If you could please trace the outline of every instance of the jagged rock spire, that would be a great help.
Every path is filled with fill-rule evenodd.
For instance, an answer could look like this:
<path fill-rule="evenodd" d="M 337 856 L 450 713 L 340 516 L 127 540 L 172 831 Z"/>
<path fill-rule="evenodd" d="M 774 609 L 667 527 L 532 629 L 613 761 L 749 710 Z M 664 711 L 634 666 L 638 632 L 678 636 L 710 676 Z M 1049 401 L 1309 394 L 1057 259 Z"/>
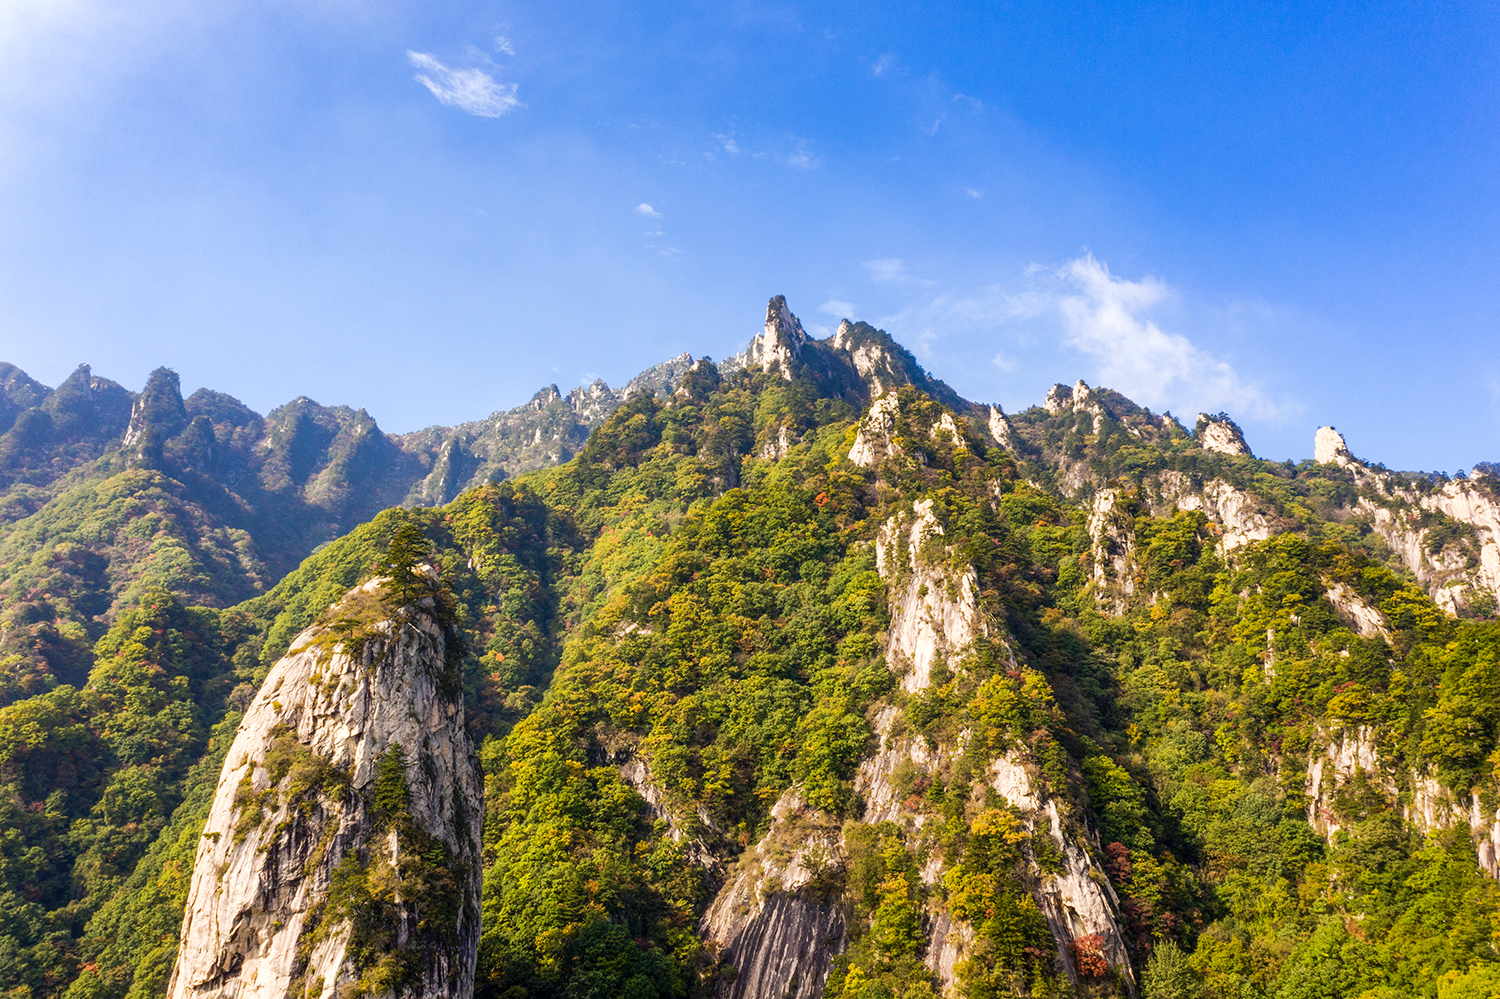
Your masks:
<path fill-rule="evenodd" d="M 245 714 L 226 759 L 206 826 L 199 840 L 175 967 L 166 994 L 171 999 L 278 999 L 391 993 L 375 984 L 398 968 L 403 999 L 471 999 L 479 939 L 483 785 L 465 721 L 462 687 L 430 595 L 399 609 L 384 603 L 382 580 L 373 580 L 345 596 L 335 613 L 362 628 L 358 640 L 341 639 L 316 626 L 303 633 L 272 670 Z M 408 883 L 428 885 L 421 894 L 409 895 Z"/>
<path fill-rule="evenodd" d="M 769 371 L 779 363 L 782 376 L 788 380 L 792 379 L 791 363 L 800 353 L 808 338 L 799 320 L 790 310 L 784 296 L 777 295 L 768 304 L 765 324 L 762 332 L 750 343 L 745 356 L 745 368 Z"/>

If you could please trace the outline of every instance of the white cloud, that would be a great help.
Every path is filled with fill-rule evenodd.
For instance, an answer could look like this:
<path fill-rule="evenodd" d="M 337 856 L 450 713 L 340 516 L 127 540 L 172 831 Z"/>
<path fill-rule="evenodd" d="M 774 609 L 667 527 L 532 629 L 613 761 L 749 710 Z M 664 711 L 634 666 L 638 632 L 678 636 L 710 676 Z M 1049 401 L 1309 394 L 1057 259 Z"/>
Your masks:
<path fill-rule="evenodd" d="M 853 316 L 858 309 L 853 303 L 832 299 L 819 306 L 818 311 L 823 313 L 841 318 L 848 318 Z"/>
<path fill-rule="evenodd" d="M 885 53 L 878 58 L 872 67 L 872 71 L 875 76 L 881 76 L 891 68 L 895 63 L 896 58 L 893 53 Z"/>
<path fill-rule="evenodd" d="M 967 195 L 975 199 L 983 199 L 984 193 L 972 187 L 968 187 L 966 190 Z"/>
<path fill-rule="evenodd" d="M 633 210 L 640 214 L 652 218 L 659 219 L 663 217 L 661 213 L 653 208 L 650 204 L 642 203 Z"/>
<path fill-rule="evenodd" d="M 412 65 L 421 70 L 414 78 L 425 86 L 441 103 L 480 117 L 499 117 L 522 105 L 516 96 L 518 85 L 513 83 L 499 83 L 487 73 L 478 69 L 454 69 L 446 66 L 430 55 L 407 51 Z"/>
<path fill-rule="evenodd" d="M 1293 402 L 1276 397 L 1238 372 L 1230 361 L 1206 350 L 1165 322 L 1200 322 L 1210 329 L 1224 329 L 1222 309 L 1183 301 L 1179 292 L 1161 279 L 1149 276 L 1133 281 L 1113 275 L 1104 262 L 1087 253 L 1060 266 L 1030 265 L 1017 280 L 980 287 L 940 289 L 936 295 L 913 302 L 897 314 L 871 319 L 899 336 L 917 339 L 925 349 L 951 334 L 989 338 L 992 350 L 1004 343 L 991 361 L 1000 372 L 1072 367 L 1067 354 L 1087 358 L 1083 373 L 1090 383 L 1113 389 L 1159 412 L 1167 408 L 1187 418 L 1200 411 L 1227 410 L 1238 417 L 1273 421 L 1301 408 Z M 873 280 L 912 286 L 919 284 L 899 258 L 864 262 Z"/>
<path fill-rule="evenodd" d="M 494 43 L 495 51 L 509 55 L 515 55 L 515 50 L 510 39 L 504 35 L 495 36 Z"/>
<path fill-rule="evenodd" d="M 732 157 L 737 157 L 741 150 L 733 136 L 720 134 L 715 137 L 721 142 L 721 148 Z"/>
<path fill-rule="evenodd" d="M 1048 297 L 1063 319 L 1065 343 L 1095 360 L 1098 380 L 1137 401 L 1157 408 L 1174 405 L 1213 410 L 1227 409 L 1263 419 L 1276 416 L 1284 407 L 1273 402 L 1259 387 L 1241 377 L 1229 362 L 1202 350 L 1183 335 L 1163 330 L 1147 313 L 1177 297 L 1175 291 L 1155 276 L 1133 281 L 1113 276 L 1106 265 L 1088 253 L 1062 266 L 1055 274 L 1058 286 Z"/>

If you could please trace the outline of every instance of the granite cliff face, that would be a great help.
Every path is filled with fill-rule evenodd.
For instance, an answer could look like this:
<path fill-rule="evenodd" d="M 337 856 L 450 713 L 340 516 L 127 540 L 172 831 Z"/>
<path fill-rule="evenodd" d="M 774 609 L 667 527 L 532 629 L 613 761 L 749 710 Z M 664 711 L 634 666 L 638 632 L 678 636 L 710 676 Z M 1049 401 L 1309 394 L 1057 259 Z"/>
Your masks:
<path fill-rule="evenodd" d="M 471 995 L 479 935 L 480 833 L 483 822 L 483 790 L 465 722 L 461 685 L 430 597 L 388 613 L 377 580 L 350 593 L 333 612 L 340 619 L 362 621 L 357 635 L 315 628 L 300 635 L 289 654 L 276 664 L 245 714 L 229 754 L 198 849 L 170 994 L 173 999 L 364 995 L 464 999 Z"/>

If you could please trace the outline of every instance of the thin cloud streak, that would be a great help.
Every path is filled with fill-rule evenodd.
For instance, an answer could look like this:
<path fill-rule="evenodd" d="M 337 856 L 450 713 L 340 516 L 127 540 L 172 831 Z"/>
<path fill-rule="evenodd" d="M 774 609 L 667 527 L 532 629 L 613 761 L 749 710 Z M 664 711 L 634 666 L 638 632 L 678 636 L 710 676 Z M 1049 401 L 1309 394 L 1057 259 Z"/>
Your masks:
<path fill-rule="evenodd" d="M 514 83 L 500 83 L 481 69 L 451 69 L 429 54 L 407 51 L 412 65 L 421 71 L 413 79 L 422 84 L 444 105 L 455 107 L 471 115 L 494 118 L 500 117 L 523 105 L 516 96 L 518 85 Z"/>

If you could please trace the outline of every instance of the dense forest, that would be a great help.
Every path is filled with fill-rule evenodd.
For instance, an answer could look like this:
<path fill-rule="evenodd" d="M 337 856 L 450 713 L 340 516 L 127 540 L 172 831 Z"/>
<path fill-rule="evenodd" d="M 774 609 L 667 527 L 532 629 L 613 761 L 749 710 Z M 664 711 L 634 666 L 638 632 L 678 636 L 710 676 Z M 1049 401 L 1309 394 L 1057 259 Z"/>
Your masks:
<path fill-rule="evenodd" d="M 777 360 L 694 364 L 671 391 L 621 402 L 572 457 L 428 507 L 390 507 L 327 543 L 274 583 L 230 533 L 201 533 L 174 494 L 209 488 L 172 456 L 91 478 L 49 522 L 96 525 L 49 547 L 41 521 L 20 516 L 0 530 L 13 599 L 3 627 L 63 651 L 12 646 L 0 733 L 0 993 L 14 998 L 141 999 L 162 994 L 171 970 L 199 836 L 240 717 L 271 668 L 352 587 L 390 568 L 391 539 L 419 533 L 461 644 L 464 707 L 485 781 L 482 924 L 476 993 L 494 999 L 737 995 L 748 965 L 717 927 L 747 920 L 724 902 L 742 882 L 757 913 L 783 895 L 831 925 L 817 982 L 784 985 L 832 997 L 1144 996 L 1153 999 L 1459 999 L 1500 996 L 1500 904 L 1493 831 L 1500 794 L 1500 633 L 1493 596 L 1476 588 L 1444 607 L 1382 532 L 1381 509 L 1417 525 L 1427 558 L 1470 572 L 1486 539 L 1473 526 L 1421 505 L 1443 483 L 1335 462 L 1274 463 L 1203 446 L 1203 434 L 1104 391 L 1008 416 L 960 401 L 879 331 L 848 325 L 830 342 L 767 324 L 792 350 Z M 969 638 L 907 653 L 913 606 L 957 609 Z M 1077 869 L 1100 922 L 1059 929 L 1057 893 Z M 103 587 L 78 584 L 134 538 L 158 554 Z M 1228 490 L 1259 518 L 1248 532 L 1205 500 Z M 193 553 L 196 579 L 157 570 L 177 545 Z M 886 366 L 874 384 L 848 357 L 878 347 Z M 1495 478 L 1478 475 L 1463 488 L 1500 494 Z"/>

